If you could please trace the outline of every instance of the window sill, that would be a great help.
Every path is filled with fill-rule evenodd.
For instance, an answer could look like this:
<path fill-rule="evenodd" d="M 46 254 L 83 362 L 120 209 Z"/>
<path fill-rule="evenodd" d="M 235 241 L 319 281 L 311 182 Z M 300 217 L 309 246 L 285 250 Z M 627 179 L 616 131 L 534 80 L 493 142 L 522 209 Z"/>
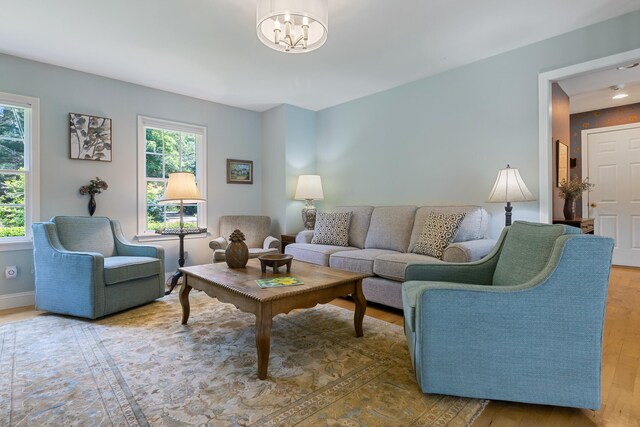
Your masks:
<path fill-rule="evenodd" d="M 20 238 L 12 239 L 8 238 L 0 239 L 0 252 L 10 251 L 31 250 L 33 249 L 33 244 L 30 238 Z"/>
<path fill-rule="evenodd" d="M 136 235 L 135 239 L 139 242 L 167 241 L 178 240 L 178 236 L 174 235 L 149 234 L 143 234 L 141 235 Z M 184 239 L 194 239 L 211 238 L 211 234 L 209 232 L 205 232 L 207 233 L 186 235 Z"/>

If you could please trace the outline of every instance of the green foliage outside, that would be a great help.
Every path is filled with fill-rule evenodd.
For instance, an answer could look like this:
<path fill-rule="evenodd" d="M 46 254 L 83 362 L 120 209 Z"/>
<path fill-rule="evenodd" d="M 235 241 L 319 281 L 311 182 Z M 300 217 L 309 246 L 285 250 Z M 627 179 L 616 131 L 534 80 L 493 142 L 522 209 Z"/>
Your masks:
<path fill-rule="evenodd" d="M 24 117 L 25 109 L 0 105 L 0 237 L 16 237 L 25 235 L 25 214 L 24 175 L 10 171 L 24 170 L 24 128 L 25 122 Z"/>
<path fill-rule="evenodd" d="M 187 133 L 151 128 L 146 128 L 146 178 L 167 179 L 170 173 L 177 172 L 189 172 L 196 173 L 196 135 Z M 179 206 L 173 205 L 158 205 L 157 203 L 164 193 L 164 181 L 156 181 L 147 179 L 147 230 L 165 229 L 165 214 L 168 218 L 167 227 L 171 227 L 179 212 Z M 197 216 L 197 205 L 188 205 L 184 207 L 185 228 L 189 226 L 196 227 L 191 221 Z"/>

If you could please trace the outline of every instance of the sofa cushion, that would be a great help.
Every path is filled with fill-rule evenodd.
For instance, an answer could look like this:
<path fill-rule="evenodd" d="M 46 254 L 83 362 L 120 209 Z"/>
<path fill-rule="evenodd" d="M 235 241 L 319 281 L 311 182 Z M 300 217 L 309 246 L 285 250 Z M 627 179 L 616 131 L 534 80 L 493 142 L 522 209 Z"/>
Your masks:
<path fill-rule="evenodd" d="M 58 236 L 63 247 L 70 251 L 101 253 L 104 257 L 111 257 L 116 255 L 115 243 L 110 219 L 105 217 L 56 216 L 50 220 L 56 224 Z"/>
<path fill-rule="evenodd" d="M 371 218 L 370 224 L 365 243 L 365 248 L 370 249 L 387 249 L 399 252 L 407 252 L 411 233 L 413 227 L 416 208 L 415 206 L 392 206 L 390 207 L 378 207 L 374 208 Z"/>
<path fill-rule="evenodd" d="M 374 207 L 372 206 L 340 206 L 335 208 L 334 212 L 352 212 L 351 222 L 349 232 L 349 246 L 360 248 L 364 248 L 366 238 L 370 223 L 371 217 Z"/>
<path fill-rule="evenodd" d="M 418 239 L 421 235 L 426 218 L 431 213 L 457 213 L 461 212 L 466 213 L 465 217 L 459 227 L 455 237 L 453 243 L 463 242 L 473 240 L 481 239 L 485 237 L 488 224 L 489 216 L 487 212 L 483 208 L 476 206 L 425 206 L 417 209 L 409 246 L 408 251 L 412 252 Z"/>
<path fill-rule="evenodd" d="M 404 281 L 404 273 L 406 265 L 410 262 L 428 264 L 445 262 L 436 258 L 428 256 L 412 253 L 395 253 L 393 254 L 387 254 L 376 257 L 374 261 L 373 272 L 377 275 L 389 279 L 400 281 Z"/>
<path fill-rule="evenodd" d="M 374 261 L 376 257 L 387 254 L 398 253 L 390 250 L 378 249 L 362 249 L 358 250 L 343 251 L 335 253 L 330 256 L 329 267 L 370 275 L 374 274 L 373 269 Z"/>
<path fill-rule="evenodd" d="M 104 258 L 104 277 L 105 285 L 111 285 L 124 282 L 131 280 L 138 279 L 165 273 L 161 271 L 162 267 L 159 259 L 150 257 L 118 256 Z"/>
<path fill-rule="evenodd" d="M 330 245 L 325 245 L 305 243 L 293 243 L 287 245 L 285 248 L 285 253 L 293 255 L 296 260 L 325 266 L 329 266 L 329 257 L 334 253 L 342 251 L 351 251 L 359 248 L 349 247 L 342 247 Z"/>
<path fill-rule="evenodd" d="M 351 212 L 336 212 L 330 213 L 322 212 L 318 212 L 316 216 L 316 220 L 313 237 L 311 241 L 312 244 L 319 244 L 341 246 L 349 246 L 349 230 L 352 214 Z"/>
<path fill-rule="evenodd" d="M 443 258 L 444 251 L 448 245 L 452 242 L 458 230 L 460 224 L 466 215 L 464 212 L 454 213 L 438 213 L 432 212 L 427 217 L 423 226 L 423 230 L 414 248 L 413 252 L 424 255 L 431 256 L 439 259 Z"/>
<path fill-rule="evenodd" d="M 580 233 L 581 229 L 559 225 L 553 225 L 516 221 L 509 229 L 504 241 L 500 256 L 494 272 L 493 285 L 518 285 L 526 282 L 534 277 L 543 270 L 547 263 L 557 238 L 564 234 Z"/>

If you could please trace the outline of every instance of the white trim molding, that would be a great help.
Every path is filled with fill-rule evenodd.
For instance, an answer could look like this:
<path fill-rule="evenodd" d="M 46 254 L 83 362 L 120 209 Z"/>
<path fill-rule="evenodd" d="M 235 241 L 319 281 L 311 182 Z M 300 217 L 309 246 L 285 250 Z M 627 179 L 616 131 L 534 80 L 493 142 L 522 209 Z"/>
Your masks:
<path fill-rule="evenodd" d="M 35 294 L 34 290 L 29 292 L 24 292 L 0 295 L 0 310 L 23 307 L 32 306 L 35 304 Z"/>
<path fill-rule="evenodd" d="M 539 74 L 539 184 L 539 221 L 543 223 L 550 223 L 552 219 L 552 193 L 551 178 L 552 174 L 551 161 L 552 157 L 551 153 L 552 147 L 551 141 L 552 137 L 551 121 L 552 115 L 552 104 L 551 87 L 552 83 L 571 77 L 575 77 L 637 60 L 640 58 L 640 48 L 629 51 L 585 62 Z"/>

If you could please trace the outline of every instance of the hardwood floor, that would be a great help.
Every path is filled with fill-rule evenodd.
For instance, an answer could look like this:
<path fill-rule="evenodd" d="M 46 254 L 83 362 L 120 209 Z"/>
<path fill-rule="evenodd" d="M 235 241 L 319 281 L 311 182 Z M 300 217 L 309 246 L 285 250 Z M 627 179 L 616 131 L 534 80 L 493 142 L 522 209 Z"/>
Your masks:
<path fill-rule="evenodd" d="M 472 426 L 477 427 L 528 427 L 585 426 L 640 427 L 640 269 L 613 267 L 607 301 L 603 348 L 602 385 L 602 406 L 598 411 L 498 401 L 492 401 Z M 402 312 L 371 304 L 367 309 L 366 315 L 402 326 L 403 322 Z M 11 322 L 31 318 L 42 314 L 31 307 L 0 311 L 0 325 Z M 352 310 L 354 306 L 353 302 L 343 299 L 336 299 L 331 304 Z"/>

